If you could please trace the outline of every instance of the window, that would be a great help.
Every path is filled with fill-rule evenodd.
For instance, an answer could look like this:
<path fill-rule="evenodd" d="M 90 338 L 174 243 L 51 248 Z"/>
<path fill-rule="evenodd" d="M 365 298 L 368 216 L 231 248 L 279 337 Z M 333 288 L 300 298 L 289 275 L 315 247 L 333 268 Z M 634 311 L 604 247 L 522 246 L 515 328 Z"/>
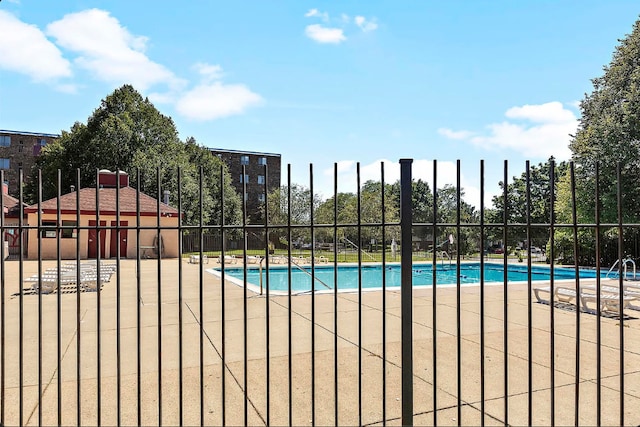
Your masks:
<path fill-rule="evenodd" d="M 245 183 L 249 183 L 249 176 L 250 175 L 246 174 L 243 176 L 241 173 L 240 178 L 240 183 L 247 182 Z"/>
<path fill-rule="evenodd" d="M 241 158 L 241 165 L 249 165 L 249 156 L 247 155 L 242 155 Z"/>
<path fill-rule="evenodd" d="M 260 193 L 258 196 L 258 198 L 259 202 L 264 203 L 265 201 L 265 195 L 264 193 Z"/>
<path fill-rule="evenodd" d="M 39 141 L 39 145 L 42 147 L 44 147 L 47 143 L 46 139 L 42 138 Z"/>
<path fill-rule="evenodd" d="M 265 157 L 260 157 L 258 160 L 258 164 L 261 165 L 266 165 L 267 163 L 267 158 Z"/>
<path fill-rule="evenodd" d="M 10 169 L 10 159 L 4 158 L 0 158 L 0 169 Z"/>
<path fill-rule="evenodd" d="M 11 145 L 11 137 L 9 136 L 0 136 L 0 146 L 7 147 Z"/>
<path fill-rule="evenodd" d="M 61 231 L 61 237 L 64 238 L 75 238 L 76 236 L 76 229 L 69 228 L 67 229 L 63 228 Z M 73 220 L 63 220 L 62 222 L 62 226 L 65 227 L 76 227 L 77 225 L 77 221 Z"/>
<path fill-rule="evenodd" d="M 24 144 L 23 140 L 19 140 L 18 152 L 22 153 L 24 148 Z"/>
<path fill-rule="evenodd" d="M 56 229 L 57 225 L 57 221 L 42 221 L 41 236 L 44 238 L 55 238 L 57 234 Z"/>
<path fill-rule="evenodd" d="M 265 183 L 265 179 L 264 175 L 258 175 L 257 181 L 259 185 L 260 184 L 264 185 Z"/>

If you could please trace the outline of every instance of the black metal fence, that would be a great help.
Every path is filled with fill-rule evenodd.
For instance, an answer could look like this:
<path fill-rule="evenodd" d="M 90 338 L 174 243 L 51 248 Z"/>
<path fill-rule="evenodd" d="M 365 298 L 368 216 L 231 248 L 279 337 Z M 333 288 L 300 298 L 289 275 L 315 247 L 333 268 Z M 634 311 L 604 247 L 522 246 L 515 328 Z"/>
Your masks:
<path fill-rule="evenodd" d="M 505 203 L 501 222 L 488 222 L 484 202 L 484 162 L 480 174 L 481 201 L 475 215 L 463 220 L 459 162 L 452 217 L 441 222 L 438 191 L 432 192 L 432 222 L 414 221 L 412 160 L 400 160 L 399 213 L 392 221 L 383 164 L 376 221 L 364 220 L 359 165 L 357 170 L 356 221 L 341 223 L 336 169 L 331 221 L 319 223 L 315 205 L 309 204 L 308 223 L 293 223 L 291 203 L 284 207 L 283 221 L 274 222 L 268 209 L 261 223 L 249 223 L 246 210 L 240 223 L 227 223 L 224 214 L 214 223 L 183 224 L 184 201 L 180 192 L 173 210 L 160 202 L 160 169 L 153 210 L 139 188 L 82 188 L 78 173 L 76 191 L 62 196 L 59 173 L 57 198 L 22 207 L 14 223 L 1 215 L 0 230 L 18 230 L 18 259 L 0 261 L 0 425 L 129 425 L 133 424 L 296 425 L 391 425 L 436 424 L 455 425 L 515 424 L 636 425 L 640 417 L 640 354 L 633 343 L 639 333 L 633 303 L 640 295 L 634 284 L 635 264 L 625 232 L 634 232 L 639 224 L 622 222 L 624 188 L 617 187 L 618 223 L 600 223 L 600 202 L 594 204 L 594 222 L 578 222 L 574 169 L 570 168 L 570 222 L 556 222 L 556 190 L 552 166 L 549 188 L 549 221 L 532 223 L 529 168 L 526 164 L 526 219 L 513 222 Z M 355 279 L 351 287 L 342 274 L 345 229 L 357 243 L 373 229 L 382 243 L 374 261 L 366 250 L 355 250 L 349 260 Z M 580 260 L 580 238 L 586 234 L 594 239 L 592 274 L 585 279 L 578 263 L 567 268 L 555 264 L 557 250 L 569 251 Z M 536 282 L 540 269 L 533 264 L 532 231 L 543 229 L 548 233 L 546 280 Z M 286 243 L 302 232 L 312 244 L 305 251 L 269 245 L 273 234 Z M 418 229 L 431 235 L 431 248 L 421 249 L 428 259 L 417 263 L 413 242 Z M 617 241 L 617 269 L 602 264 L 601 247 Z M 490 259 L 485 250 L 498 240 L 506 250 Z M 559 248 L 555 239 L 568 232 L 572 245 Z M 525 275 L 516 281 L 507 273 L 515 264 Z M 477 277 L 468 277 L 469 259 L 477 263 Z M 489 267 L 502 267 L 500 279 L 488 275 Z M 298 273 L 310 284 L 306 290 L 298 288 Z M 291 168 L 284 189 L 291 201 Z M 569 280 L 558 278 L 569 269 L 576 277 Z M 437 164 L 434 160 L 433 188 L 437 190 Z M 465 254 L 455 244 L 464 240 L 469 248 Z M 455 277 L 447 286 L 440 282 L 444 275 Z M 380 266 L 378 275 L 371 279 L 371 266 Z M 275 271 L 283 272 L 283 283 L 276 283 Z M 313 195 L 313 171 L 310 167 L 310 191 Z M 321 233 L 325 247 L 314 244 Z M 450 246 L 438 246 L 440 235 Z M 391 282 L 396 268 L 400 283 Z M 597 184 L 593 200 L 601 200 Z M 506 161 L 503 182 L 509 182 Z M 511 197 L 505 186 L 504 201 Z"/>

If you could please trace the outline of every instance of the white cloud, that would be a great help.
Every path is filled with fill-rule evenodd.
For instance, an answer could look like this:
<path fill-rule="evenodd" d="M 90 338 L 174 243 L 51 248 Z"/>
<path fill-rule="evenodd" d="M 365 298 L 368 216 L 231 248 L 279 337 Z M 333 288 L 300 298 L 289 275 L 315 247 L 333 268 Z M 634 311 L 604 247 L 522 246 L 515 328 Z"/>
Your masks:
<path fill-rule="evenodd" d="M 78 54 L 75 63 L 79 66 L 91 72 L 98 79 L 116 85 L 126 83 L 131 84 L 139 90 L 145 90 L 150 87 L 159 84 L 165 84 L 174 89 L 181 87 L 186 83 L 162 65 L 154 62 L 147 57 L 144 52 L 147 42 L 147 38 L 142 36 L 135 36 L 122 26 L 118 20 L 105 11 L 96 8 L 66 15 L 62 19 L 47 25 L 47 34 L 55 38 L 57 44 Z"/>
<path fill-rule="evenodd" d="M 196 63 L 193 67 L 202 77 L 204 81 L 209 82 L 221 79 L 223 75 L 222 68 L 220 65 L 213 65 L 205 63 Z"/>
<path fill-rule="evenodd" d="M 33 25 L 26 24 L 11 14 L 0 10 L 0 68 L 24 74 L 39 82 L 49 81 L 72 76 L 71 65 L 63 56 L 61 52 L 53 43 L 48 40 L 40 29 Z"/>
<path fill-rule="evenodd" d="M 336 166 L 338 174 L 347 173 L 351 172 L 355 167 L 356 163 L 355 161 L 349 160 L 345 160 L 341 161 L 337 161 Z M 329 171 L 332 176 L 333 172 L 334 171 Z"/>
<path fill-rule="evenodd" d="M 317 24 L 312 25 L 308 25 L 305 29 L 305 34 L 310 38 L 315 41 L 319 43 L 328 43 L 337 44 L 347 40 L 343 30 L 339 28 L 335 28 L 325 27 L 321 25 Z"/>
<path fill-rule="evenodd" d="M 341 19 L 343 23 L 348 24 L 350 21 L 350 16 L 344 13 L 341 14 Z"/>
<path fill-rule="evenodd" d="M 329 17 L 328 13 L 324 12 L 320 12 L 318 9 L 314 8 L 308 11 L 304 16 L 307 17 L 317 17 L 321 19 L 325 22 L 329 22 Z"/>
<path fill-rule="evenodd" d="M 440 128 L 436 131 L 440 134 L 450 139 L 458 140 L 462 140 L 470 138 L 475 133 L 468 131 L 454 131 L 450 129 L 446 128 Z"/>
<path fill-rule="evenodd" d="M 374 20 L 368 20 L 363 16 L 355 16 L 354 21 L 359 28 L 364 32 L 368 32 L 376 30 L 378 27 L 377 23 L 376 23 L 374 18 Z"/>
<path fill-rule="evenodd" d="M 219 82 L 209 84 L 202 84 L 185 93 L 176 103 L 176 110 L 181 114 L 193 120 L 203 121 L 212 120 L 242 113 L 248 108 L 259 105 L 263 102 L 262 97 L 255 93 L 245 86 L 240 84 L 230 84 L 226 85 Z"/>
<path fill-rule="evenodd" d="M 515 151 L 532 158 L 541 158 L 545 159 L 552 155 L 559 160 L 564 160 L 570 157 L 569 143 L 571 134 L 576 132 L 578 125 L 578 120 L 573 112 L 567 109 L 559 102 L 550 102 L 545 104 L 535 105 L 526 105 L 519 107 L 513 107 L 506 111 L 505 116 L 512 120 L 487 125 L 488 134 L 482 135 L 476 135 L 480 132 L 458 131 L 453 131 L 445 129 L 440 133 L 450 138 L 463 135 L 468 132 L 467 138 L 471 143 L 487 150 L 497 151 L 506 149 Z"/>
<path fill-rule="evenodd" d="M 506 111 L 505 116 L 514 119 L 522 119 L 537 123 L 567 123 L 565 122 L 576 120 L 575 116 L 570 110 L 566 110 L 560 102 L 551 102 L 539 105 L 526 105 L 519 107 L 513 107 Z"/>

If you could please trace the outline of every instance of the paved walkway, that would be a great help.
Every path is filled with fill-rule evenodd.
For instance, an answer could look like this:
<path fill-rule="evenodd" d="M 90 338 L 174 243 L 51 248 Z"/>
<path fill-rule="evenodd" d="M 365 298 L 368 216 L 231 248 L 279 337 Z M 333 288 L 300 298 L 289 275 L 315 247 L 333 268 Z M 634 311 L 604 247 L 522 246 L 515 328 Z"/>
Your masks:
<path fill-rule="evenodd" d="M 360 306 L 357 293 L 339 293 L 335 308 L 333 294 L 293 296 L 290 311 L 287 295 L 267 298 L 250 293 L 246 301 L 246 350 L 244 344 L 244 291 L 232 283 L 224 286 L 225 341 L 222 347 L 222 291 L 219 280 L 203 270 L 217 265 L 182 264 L 182 305 L 180 299 L 178 260 L 163 260 L 159 273 L 157 260 L 141 260 L 140 300 L 138 305 L 135 260 L 121 261 L 119 295 L 116 275 L 103 288 L 98 305 L 97 292 L 79 294 L 75 292 L 41 295 L 26 291 L 20 304 L 19 262 L 6 261 L 4 297 L 5 318 L 4 415 L 6 425 L 19 424 L 20 391 L 23 399 L 23 424 L 58 424 L 58 403 L 62 425 L 76 425 L 79 403 L 82 424 L 116 425 L 119 389 L 121 424 L 128 425 L 141 424 L 158 425 L 161 408 L 162 425 L 175 425 L 180 423 L 180 384 L 183 392 L 183 424 L 200 424 L 202 391 L 204 424 L 222 425 L 222 410 L 228 425 L 244 424 L 245 390 L 249 425 L 288 425 L 290 399 L 293 425 L 312 425 L 312 366 L 315 365 L 315 422 L 319 425 L 334 424 L 335 397 L 340 425 L 383 424 L 382 401 L 386 395 L 386 420 L 389 425 L 400 425 L 401 410 L 400 293 L 394 290 L 386 292 L 386 350 L 383 344 L 383 293 L 363 292 Z M 436 342 L 433 333 L 433 296 L 430 289 L 414 290 L 414 424 L 434 424 L 434 393 L 438 425 L 458 424 L 456 288 L 444 288 L 437 291 Z M 487 426 L 505 423 L 503 290 L 501 286 L 486 286 L 484 310 L 484 406 L 482 399 L 480 308 L 479 286 L 462 288 L 460 314 L 462 425 L 479 425 L 483 409 Z M 533 372 L 532 422 L 537 425 L 551 424 L 550 305 L 532 303 L 533 358 L 528 362 L 528 294 L 525 285 L 510 285 L 508 293 L 508 423 L 518 425 L 528 424 L 528 368 Z M 579 374 L 580 397 L 579 424 L 596 425 L 598 391 L 601 397 L 601 423 L 619 425 L 620 401 L 619 319 L 602 317 L 601 388 L 597 387 L 596 315 L 581 314 Z M 576 313 L 572 306 L 560 303 L 554 310 L 555 369 L 554 374 L 555 424 L 574 425 L 576 372 Z M 628 310 L 624 323 L 624 401 L 625 425 L 640 424 L 640 312 Z M 37 273 L 38 262 L 26 261 L 23 266 L 24 277 Z M 267 307 L 269 311 L 269 355 L 267 359 Z M 336 341 L 338 389 L 334 387 Z M 334 311 L 338 313 L 337 341 L 334 332 Z M 289 396 L 289 363 L 291 368 L 293 394 Z M 435 346 L 437 369 L 435 388 L 433 366 Z M 23 357 L 19 358 L 21 317 Z M 361 381 L 361 408 L 359 412 L 358 377 Z M 226 399 L 222 402 L 223 371 Z M 289 354 L 289 325 L 293 336 Z M 362 321 L 362 336 L 358 334 L 359 317 Z M 180 359 L 180 331 L 184 348 Z M 45 261 L 43 267 L 55 266 L 55 262 Z M 312 315 L 316 319 L 312 339 Z M 383 367 L 383 348 L 386 352 L 386 363 Z M 58 323 L 58 301 L 61 315 Z"/>

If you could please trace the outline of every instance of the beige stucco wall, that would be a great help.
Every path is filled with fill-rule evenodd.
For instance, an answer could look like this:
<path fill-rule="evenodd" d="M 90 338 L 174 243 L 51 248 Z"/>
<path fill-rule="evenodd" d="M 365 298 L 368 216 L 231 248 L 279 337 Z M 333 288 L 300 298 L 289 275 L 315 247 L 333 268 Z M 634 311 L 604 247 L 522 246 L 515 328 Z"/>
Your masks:
<path fill-rule="evenodd" d="M 128 221 L 127 227 L 134 227 L 127 230 L 127 253 L 120 255 L 129 258 L 137 257 L 140 247 L 151 247 L 157 234 L 157 229 L 140 229 L 140 242 L 138 246 L 136 225 L 137 217 L 133 216 L 120 215 L 120 222 Z M 28 234 L 28 259 L 38 259 L 38 250 L 39 242 L 42 241 L 41 252 L 42 259 L 57 259 L 57 238 L 43 238 L 39 241 L 37 229 L 29 229 Z M 81 229 L 79 239 L 73 238 L 60 238 L 60 258 L 65 259 L 76 259 L 76 243 L 80 245 L 79 250 L 80 258 L 85 260 L 88 256 L 88 247 L 89 229 Z M 168 258 L 174 258 L 178 256 L 178 229 L 161 229 L 161 234 L 164 244 L 164 252 L 162 256 Z M 111 250 L 111 233 L 116 233 L 115 227 L 111 229 L 111 222 L 116 220 L 116 216 L 106 215 L 100 215 L 100 221 L 106 221 L 106 225 L 99 228 L 105 231 L 104 237 L 105 243 L 105 251 L 102 258 L 109 259 Z M 157 227 L 157 218 L 154 216 L 140 216 L 140 227 Z M 178 223 L 178 217 L 160 217 L 160 227 L 176 227 Z M 89 227 L 89 220 L 96 220 L 95 215 L 80 215 L 80 227 Z M 37 213 L 28 214 L 26 224 L 37 225 L 38 221 Z M 42 221 L 56 221 L 57 216 L 53 214 L 42 214 Z M 76 214 L 62 214 L 61 220 L 76 221 Z M 155 257 L 154 250 L 148 249 L 145 254 Z"/>

